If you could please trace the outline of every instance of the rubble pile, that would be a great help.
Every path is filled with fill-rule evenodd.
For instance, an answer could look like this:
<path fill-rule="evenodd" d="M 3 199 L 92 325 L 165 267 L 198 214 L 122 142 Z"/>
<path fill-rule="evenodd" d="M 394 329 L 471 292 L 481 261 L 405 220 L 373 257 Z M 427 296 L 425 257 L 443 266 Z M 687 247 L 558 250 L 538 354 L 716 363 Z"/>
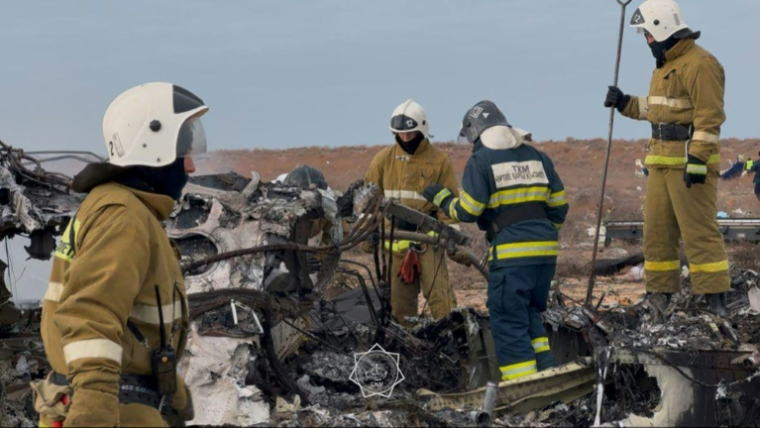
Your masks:
<path fill-rule="evenodd" d="M 594 327 L 592 337 L 598 339 L 594 347 L 601 348 L 605 346 L 622 347 L 635 349 L 661 347 L 672 349 L 707 350 L 736 350 L 743 344 L 760 342 L 760 305 L 752 305 L 750 300 L 758 291 L 758 274 L 754 271 L 733 268 L 732 273 L 732 289 L 727 295 L 728 317 L 723 319 L 707 311 L 703 296 L 693 296 L 687 278 L 681 291 L 673 295 L 669 302 L 661 296 L 653 296 L 634 305 L 606 308 L 598 315 L 585 308 L 576 306 L 568 307 L 556 304 L 549 308 L 544 315 L 545 320 L 556 330 L 561 326 L 577 330 L 583 330 L 590 326 Z"/>
<path fill-rule="evenodd" d="M 29 387 L 29 382 L 43 377 L 49 370 L 39 332 L 40 310 L 36 308 L 21 311 L 18 320 L 12 324 L 0 326 L 0 426 L 37 426 L 38 416 L 32 406 L 32 393 Z"/>
<path fill-rule="evenodd" d="M 732 274 L 732 291 L 728 297 L 729 316 L 723 320 L 705 311 L 703 302 L 691 294 L 687 278 L 682 292 L 674 295 L 670 302 L 642 301 L 633 306 L 605 308 L 597 312 L 577 306 L 566 307 L 555 302 L 545 315 L 553 340 L 553 349 L 563 363 L 583 355 L 593 355 L 599 370 L 606 369 L 599 385 L 602 394 L 595 392 L 567 404 L 557 403 L 522 414 L 502 414 L 491 422 L 497 426 L 592 426 L 599 412 L 600 423 L 635 425 L 661 420 L 666 400 L 675 401 L 674 393 L 689 396 L 694 389 L 695 407 L 703 406 L 699 399 L 710 399 L 714 420 L 729 424 L 746 423 L 760 412 L 746 388 L 754 389 L 752 370 L 736 371 L 734 382 L 721 381 L 718 372 L 725 378 L 731 369 L 720 355 L 743 355 L 755 349 L 760 328 L 760 313 L 750 304 L 758 276 L 754 271 L 733 269 Z M 350 353 L 365 349 L 374 336 L 374 328 L 368 315 L 363 320 L 347 318 L 342 320 L 344 328 L 335 330 L 340 340 L 329 343 L 345 345 L 338 352 L 317 341 L 309 341 L 299 349 L 297 356 L 285 364 L 308 398 L 310 406 L 274 414 L 272 422 L 280 426 L 393 426 L 402 425 L 437 426 L 472 426 L 471 411 L 478 410 L 466 405 L 440 412 L 428 411 L 424 400 L 415 393 L 420 388 L 429 388 L 441 393 L 466 390 L 466 372 L 462 370 L 455 331 L 462 324 L 471 330 L 478 330 L 477 315 L 471 310 L 459 310 L 440 322 L 421 319 L 413 329 L 389 333 L 387 350 L 400 353 L 401 368 L 407 376 L 405 382 L 397 387 L 391 399 L 376 397 L 364 399 L 357 387 L 347 380 L 354 364 Z M 697 351 L 705 351 L 705 367 L 698 366 L 668 373 L 669 368 L 685 364 L 677 357 L 686 355 L 690 361 L 698 361 Z M 656 361 L 655 365 L 625 363 L 609 356 L 627 352 L 635 358 L 650 355 Z M 556 334 L 562 331 L 577 331 L 576 349 L 568 350 Z M 448 385 L 430 383 L 431 373 L 444 371 L 448 362 Z M 463 313 L 473 313 L 464 324 L 453 323 L 451 318 Z M 354 290 L 354 296 L 361 301 L 361 292 Z M 663 356 L 663 349 L 675 352 Z M 403 332 L 409 332 L 405 340 L 401 340 Z"/>

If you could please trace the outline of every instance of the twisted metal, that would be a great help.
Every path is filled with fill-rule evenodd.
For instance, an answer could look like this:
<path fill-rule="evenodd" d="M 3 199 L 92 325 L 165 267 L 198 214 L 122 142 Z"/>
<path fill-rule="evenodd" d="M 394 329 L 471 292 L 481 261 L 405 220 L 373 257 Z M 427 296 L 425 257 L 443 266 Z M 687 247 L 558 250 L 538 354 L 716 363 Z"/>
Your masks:
<path fill-rule="evenodd" d="M 0 141 L 0 165 L 4 165 L 14 174 L 22 179 L 50 189 L 59 193 L 68 194 L 71 188 L 72 178 L 64 174 L 46 171 L 42 166 L 42 161 L 30 155 L 30 153 L 43 154 L 53 153 L 51 152 L 26 152 L 22 149 L 15 148 Z M 30 169 L 23 163 L 30 163 L 34 165 L 34 169 Z M 67 152 L 55 152 L 67 154 Z"/>

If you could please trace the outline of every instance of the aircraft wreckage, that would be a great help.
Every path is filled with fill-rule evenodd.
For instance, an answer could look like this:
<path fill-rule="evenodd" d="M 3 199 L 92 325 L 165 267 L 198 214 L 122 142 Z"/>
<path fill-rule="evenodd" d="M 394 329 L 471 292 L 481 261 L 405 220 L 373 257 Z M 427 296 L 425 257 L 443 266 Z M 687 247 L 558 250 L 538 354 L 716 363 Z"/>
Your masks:
<path fill-rule="evenodd" d="M 728 318 L 723 321 L 702 310 L 704 303 L 690 294 L 688 285 L 665 306 L 644 300 L 632 306 L 591 308 L 576 304 L 558 288 L 552 291 L 549 311 L 545 313 L 552 349 L 562 366 L 512 381 L 499 382 L 488 316 L 469 308 L 459 308 L 441 320 L 417 319 L 413 328 L 400 327 L 389 317 L 387 277 L 391 270 L 381 246 L 377 245 L 370 266 L 348 259 L 345 254 L 378 230 L 383 239 L 410 237 L 452 249 L 470 244 L 470 237 L 392 201 L 378 198 L 372 187 L 354 182 L 345 193 L 312 188 L 300 189 L 231 173 L 194 177 L 165 227 L 180 246 L 192 321 L 188 350 L 180 368 L 191 390 L 195 409 L 194 425 L 363 426 L 563 425 L 652 426 L 756 425 L 760 419 L 759 381 L 760 301 L 757 272 L 733 269 Z M 32 242 L 26 249 L 33 258 L 49 259 L 58 236 L 84 196 L 68 191 L 69 177 L 46 172 L 31 154 L 2 145 L 0 152 L 0 229 L 4 237 L 25 236 Z M 36 425 L 28 382 L 43 376 L 48 369 L 39 335 L 39 307 L 15 307 L 4 285 L 0 290 L 0 419 L 2 426 Z M 378 228 L 382 218 L 393 218 L 417 224 L 422 232 L 437 231 L 438 237 Z M 347 291 L 337 294 L 330 285 L 336 281 L 355 285 Z M 484 276 L 488 271 L 472 256 Z"/>

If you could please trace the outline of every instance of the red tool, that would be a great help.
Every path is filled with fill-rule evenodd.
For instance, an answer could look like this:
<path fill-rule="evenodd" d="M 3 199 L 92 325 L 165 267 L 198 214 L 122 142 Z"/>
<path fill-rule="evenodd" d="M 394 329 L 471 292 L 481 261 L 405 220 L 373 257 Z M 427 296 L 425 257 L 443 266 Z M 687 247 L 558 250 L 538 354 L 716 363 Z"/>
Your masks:
<path fill-rule="evenodd" d="M 53 423 L 52 427 L 55 428 L 62 428 L 63 426 L 63 421 L 53 421 Z M 60 400 L 62 404 L 66 405 L 70 402 L 69 401 L 68 395 L 63 395 Z"/>

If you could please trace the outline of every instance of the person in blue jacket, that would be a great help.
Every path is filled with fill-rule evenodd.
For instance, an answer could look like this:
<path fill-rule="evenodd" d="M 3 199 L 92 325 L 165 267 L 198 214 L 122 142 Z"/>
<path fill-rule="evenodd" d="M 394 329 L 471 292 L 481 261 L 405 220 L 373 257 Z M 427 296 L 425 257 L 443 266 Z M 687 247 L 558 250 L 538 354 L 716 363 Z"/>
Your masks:
<path fill-rule="evenodd" d="M 760 159 L 756 160 L 749 158 L 745 164 L 745 169 L 748 173 L 750 172 L 755 174 L 753 179 L 754 187 L 754 193 L 757 199 L 760 200 L 760 173 L 757 171 L 760 170 Z M 757 155 L 760 156 L 760 151 Z"/>
<path fill-rule="evenodd" d="M 466 165 L 459 199 L 451 191 L 440 184 L 429 186 L 422 195 L 439 207 L 452 219 L 462 222 L 477 222 L 480 229 L 485 231 L 490 247 L 489 263 L 488 306 L 496 352 L 503 380 L 511 380 L 553 367 L 555 363 L 543 325 L 541 314 L 546 308 L 551 281 L 555 273 L 558 250 L 558 232 L 569 210 L 562 182 L 550 158 L 544 153 L 525 143 L 524 137 L 526 133 L 510 126 L 506 118 L 492 101 L 480 101 L 465 114 L 459 137 L 474 145 L 473 154 Z"/>

